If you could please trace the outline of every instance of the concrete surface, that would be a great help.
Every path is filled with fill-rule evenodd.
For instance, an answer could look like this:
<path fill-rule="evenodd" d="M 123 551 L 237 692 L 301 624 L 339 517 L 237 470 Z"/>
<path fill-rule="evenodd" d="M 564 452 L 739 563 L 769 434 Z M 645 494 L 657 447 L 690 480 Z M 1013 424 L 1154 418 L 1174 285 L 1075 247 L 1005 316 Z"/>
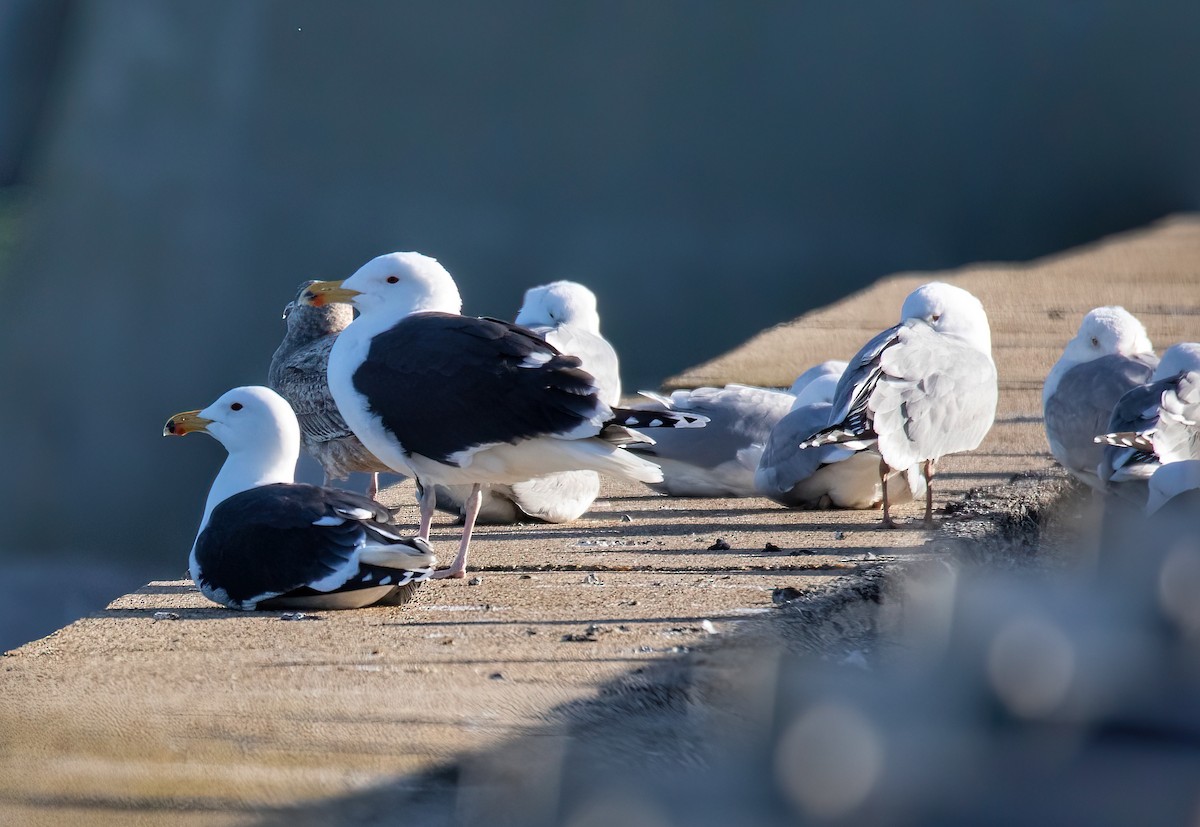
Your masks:
<path fill-rule="evenodd" d="M 877 528 L 878 512 L 791 512 L 763 500 L 680 500 L 610 483 L 587 518 L 567 526 L 481 527 L 469 581 L 429 583 L 409 606 L 334 613 L 289 622 L 278 613 L 239 614 L 212 607 L 183 580 L 151 583 L 101 612 L 6 654 L 0 667 L 0 824 L 116 824 L 371 823 L 397 801 L 424 802 L 422 824 L 484 817 L 499 767 L 525 762 L 552 788 L 558 744 L 570 733 L 602 731 L 618 755 L 653 762 L 656 750 L 687 752 L 668 741 L 696 735 L 651 703 L 626 716 L 629 685 L 670 693 L 671 682 L 652 678 L 710 651 L 708 686 L 736 686 L 741 669 L 736 642 L 787 617 L 815 622 L 832 606 L 851 614 L 880 575 L 945 553 L 946 542 L 980 546 L 1020 528 L 1026 502 L 1048 503 L 1068 487 L 1051 469 L 1040 424 L 1040 381 L 1088 308 L 1119 302 L 1143 319 L 1158 346 L 1200 337 L 1200 219 L 1188 215 L 1028 265 L 979 265 L 951 273 L 897 275 L 828 308 L 765 332 L 726 356 L 671 379 L 670 386 L 740 382 L 783 386 L 812 362 L 850 355 L 868 336 L 894 322 L 903 295 L 933 277 L 954 282 L 979 295 L 988 310 L 1002 387 L 998 423 L 978 453 L 947 459 L 936 489 L 938 505 L 954 500 L 955 517 L 933 534 L 918 529 L 919 505 L 899 508 L 909 525 L 888 533 Z M 789 587 L 814 599 L 803 612 L 775 607 L 772 594 Z M 448 557 L 458 530 L 443 517 L 435 527 L 435 547 Z M 416 521 L 410 488 L 402 485 L 386 492 Z M 705 716 L 722 716 L 721 690 L 708 693 Z M 636 732 L 613 724 L 617 714 L 640 722 Z M 534 754 L 511 744 L 541 744 Z M 730 549 L 711 549 L 719 537 Z"/>

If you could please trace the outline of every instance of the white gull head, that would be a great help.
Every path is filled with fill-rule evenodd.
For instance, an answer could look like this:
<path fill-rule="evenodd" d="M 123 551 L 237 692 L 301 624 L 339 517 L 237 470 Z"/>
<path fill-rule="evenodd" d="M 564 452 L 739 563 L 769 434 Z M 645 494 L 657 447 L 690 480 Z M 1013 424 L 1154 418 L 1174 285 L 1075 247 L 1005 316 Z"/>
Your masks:
<path fill-rule="evenodd" d="M 1153 347 L 1144 327 L 1137 318 L 1120 306 L 1096 307 L 1085 315 L 1075 336 L 1067 342 L 1062 355 L 1050 371 L 1043 387 L 1043 407 L 1056 390 L 1063 375 L 1072 368 L 1107 356 L 1118 355 L 1131 358 L 1141 355 L 1153 356 Z"/>
<path fill-rule="evenodd" d="M 598 335 L 600 331 L 600 322 L 595 294 L 588 288 L 576 282 L 562 280 L 531 288 L 526 291 L 521 309 L 515 319 L 515 323 L 528 327 L 570 325 Z"/>
<path fill-rule="evenodd" d="M 1165 379 L 1175 377 L 1182 373 L 1200 372 L 1200 343 L 1186 342 L 1173 345 L 1164 352 L 1155 370 L 1151 380 L 1156 382 Z"/>
<path fill-rule="evenodd" d="M 414 312 L 435 311 L 457 314 L 461 312 L 462 303 L 458 289 L 450 273 L 434 258 L 415 252 L 397 252 L 376 257 L 365 264 L 341 284 L 344 289 L 358 291 L 351 302 L 364 318 L 383 315 L 394 320 Z"/>
<path fill-rule="evenodd" d="M 214 507 L 227 498 L 248 489 L 268 484 L 293 482 L 300 448 L 300 433 L 296 416 L 286 400 L 266 387 L 248 386 L 231 389 L 213 403 L 199 412 L 198 416 L 209 421 L 203 430 L 216 439 L 225 447 L 229 455 L 211 486 L 200 529 L 206 525 Z"/>
<path fill-rule="evenodd" d="M 991 339 L 988 318 L 981 302 L 969 292 L 961 288 L 943 282 L 930 282 L 919 287 L 907 296 L 902 306 L 901 322 L 917 319 L 923 320 L 939 333 L 957 338 L 990 357 L 991 353 Z"/>

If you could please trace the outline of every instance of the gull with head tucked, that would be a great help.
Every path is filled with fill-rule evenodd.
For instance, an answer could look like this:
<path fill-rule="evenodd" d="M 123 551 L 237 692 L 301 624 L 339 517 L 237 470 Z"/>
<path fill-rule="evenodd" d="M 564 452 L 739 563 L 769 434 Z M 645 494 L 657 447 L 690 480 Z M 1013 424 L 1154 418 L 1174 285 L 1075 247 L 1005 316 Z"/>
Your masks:
<path fill-rule="evenodd" d="M 1125 393 L 1149 381 L 1158 361 L 1144 327 L 1136 318 L 1121 306 L 1097 307 L 1085 315 L 1075 336 L 1066 344 L 1063 354 L 1047 375 L 1043 388 L 1043 413 L 1047 439 L 1054 458 L 1077 479 L 1098 490 L 1105 489 L 1097 471 L 1105 453 L 1103 447 L 1094 441 L 1097 436 L 1106 433 L 1114 408 Z"/>
<path fill-rule="evenodd" d="M 925 526 L 933 526 L 931 485 L 936 461 L 947 454 L 973 450 L 984 440 L 994 420 L 998 396 L 997 373 L 992 359 L 989 321 L 980 301 L 966 290 L 945 283 L 931 282 L 912 291 L 902 304 L 901 323 L 878 334 L 852 358 L 836 389 L 828 424 L 799 444 L 805 449 L 836 443 L 854 451 L 873 450 L 878 452 L 884 527 L 892 527 L 888 481 L 897 474 L 904 474 L 913 497 L 925 492 Z"/>

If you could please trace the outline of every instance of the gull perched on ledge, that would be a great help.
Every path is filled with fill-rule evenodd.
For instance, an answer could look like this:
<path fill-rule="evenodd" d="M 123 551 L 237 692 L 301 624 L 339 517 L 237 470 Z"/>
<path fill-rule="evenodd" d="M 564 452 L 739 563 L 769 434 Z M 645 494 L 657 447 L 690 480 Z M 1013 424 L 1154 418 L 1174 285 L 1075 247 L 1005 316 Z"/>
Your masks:
<path fill-rule="evenodd" d="M 195 432 L 208 433 L 224 445 L 229 455 L 210 488 L 198 534 L 190 554 L 188 570 L 201 592 L 216 603 L 239 610 L 294 608 L 315 609 L 356 608 L 380 602 L 400 604 L 409 600 L 417 584 L 431 576 L 436 561 L 425 539 L 400 537 L 389 513 L 371 499 L 356 494 L 293 482 L 301 434 L 294 414 L 283 397 L 264 387 L 240 387 L 227 392 L 205 409 L 175 414 L 165 425 L 163 434 L 180 436 Z"/>
<path fill-rule="evenodd" d="M 372 476 L 366 495 L 375 499 L 379 488 L 378 473 L 390 470 L 366 449 L 345 423 L 329 391 L 327 379 L 328 357 L 337 336 L 353 319 L 353 309 L 344 303 L 315 307 L 300 300 L 313 281 L 303 283 L 297 298 L 285 307 L 286 334 L 274 353 L 268 371 L 268 386 L 286 399 L 295 413 L 299 423 L 303 448 L 323 467 L 326 487 L 336 480 L 344 479 L 352 472 L 365 472 Z"/>
<path fill-rule="evenodd" d="M 562 353 L 579 359 L 584 370 L 593 376 L 600 400 L 611 406 L 619 404 L 621 393 L 618 357 L 612 345 L 601 335 L 596 295 L 584 285 L 569 281 L 557 281 L 528 289 L 514 322 L 535 333 Z M 477 521 L 488 523 L 512 523 L 531 520 L 559 523 L 575 520 L 584 514 L 599 494 L 600 482 L 596 471 L 583 470 L 555 473 L 508 485 L 495 484 L 484 487 Z M 461 514 L 472 490 L 469 486 L 437 486 L 438 508 Z"/>
<path fill-rule="evenodd" d="M 460 316 L 461 301 L 454 279 L 434 258 L 411 252 L 378 256 L 345 281 L 319 282 L 309 287 L 307 302 L 317 305 L 333 302 L 352 302 L 360 314 L 339 336 L 329 356 L 329 388 L 349 426 L 368 449 L 395 471 L 413 475 L 422 489 L 419 536 L 428 539 L 438 485 L 470 485 L 472 490 L 466 505 L 458 554 L 449 568 L 436 572 L 435 577 L 461 577 L 465 575 L 470 540 L 485 484 L 511 484 L 562 471 L 594 470 L 632 481 L 658 482 L 662 474 L 657 466 L 626 451 L 622 446 L 642 439 L 631 427 L 702 426 L 701 418 L 614 409 L 600 399 L 594 378 L 580 367 L 580 359 L 563 354 L 530 331 L 509 322 Z"/>
<path fill-rule="evenodd" d="M 878 334 L 852 358 L 837 387 L 829 423 L 800 444 L 804 449 L 836 443 L 857 451 L 876 449 L 882 458 L 879 467 L 884 527 L 892 527 L 888 480 L 902 472 L 914 497 L 925 492 L 925 526 L 932 527 L 932 480 L 936 461 L 947 454 L 976 449 L 993 425 L 998 399 L 997 372 L 992 358 L 989 321 L 980 301 L 966 290 L 945 283 L 932 282 L 915 289 L 902 303 L 901 323 Z"/>

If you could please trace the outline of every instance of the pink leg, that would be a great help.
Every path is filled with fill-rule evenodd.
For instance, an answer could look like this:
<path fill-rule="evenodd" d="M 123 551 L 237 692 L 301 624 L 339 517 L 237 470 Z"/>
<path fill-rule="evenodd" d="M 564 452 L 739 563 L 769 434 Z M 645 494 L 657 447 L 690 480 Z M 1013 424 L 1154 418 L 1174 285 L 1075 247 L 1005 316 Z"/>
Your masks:
<path fill-rule="evenodd" d="M 464 505 L 464 516 L 463 531 L 457 556 L 451 566 L 447 569 L 438 570 L 432 575 L 434 579 L 453 578 L 461 578 L 465 577 L 469 544 L 472 531 L 480 508 L 482 497 L 482 488 L 481 484 L 475 484 Z"/>
<path fill-rule="evenodd" d="M 881 459 L 880 464 L 880 473 L 882 496 L 882 508 L 883 514 L 882 527 L 887 528 L 896 528 L 897 524 L 892 519 L 890 515 L 888 493 L 888 483 L 887 476 L 890 469 L 886 462 Z"/>
<path fill-rule="evenodd" d="M 377 471 L 370 474 L 370 482 L 366 490 L 366 496 L 373 500 L 377 498 L 379 487 L 379 475 Z"/>
<path fill-rule="evenodd" d="M 421 498 L 419 500 L 420 517 L 419 530 L 417 536 L 428 541 L 436 502 L 436 496 L 435 487 L 431 484 L 423 486 Z"/>
<path fill-rule="evenodd" d="M 925 461 L 924 466 L 924 475 L 926 483 L 926 496 L 925 523 L 925 528 L 931 528 L 935 527 L 932 511 L 932 481 L 934 474 L 934 460 L 930 459 Z"/>

